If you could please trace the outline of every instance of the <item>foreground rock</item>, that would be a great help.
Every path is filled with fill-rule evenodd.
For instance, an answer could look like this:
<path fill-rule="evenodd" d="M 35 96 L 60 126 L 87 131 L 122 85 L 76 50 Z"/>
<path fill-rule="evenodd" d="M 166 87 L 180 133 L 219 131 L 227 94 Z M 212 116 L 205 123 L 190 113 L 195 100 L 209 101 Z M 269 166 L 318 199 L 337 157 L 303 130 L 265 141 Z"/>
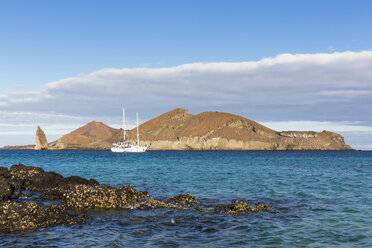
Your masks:
<path fill-rule="evenodd" d="M 85 215 L 72 214 L 58 208 L 58 206 L 53 205 L 47 209 L 43 209 L 35 203 L 21 203 L 13 201 L 9 201 L 0 202 L 0 232 L 6 233 L 11 232 L 15 232 L 35 230 L 39 228 L 52 227 L 50 226 L 62 225 L 83 224 L 87 220 Z"/>
<path fill-rule="evenodd" d="M 35 140 L 36 141 L 35 150 L 47 150 L 48 148 L 48 144 L 46 136 L 42 129 L 41 129 L 39 125 L 37 128 Z"/>
<path fill-rule="evenodd" d="M 10 199 L 11 196 L 13 191 L 8 179 L 2 176 L 0 176 L 0 201 Z"/>
<path fill-rule="evenodd" d="M 121 188 L 105 185 L 100 186 L 96 185 L 81 185 L 83 184 L 73 185 L 69 184 L 61 187 L 56 187 L 46 191 L 42 195 L 43 199 L 52 200 L 63 200 L 61 205 L 64 209 L 73 210 L 102 209 L 108 209 L 128 207 L 135 204 L 138 199 L 150 197 L 147 192 L 138 192 L 130 186 L 125 186 Z"/>
<path fill-rule="evenodd" d="M 250 206 L 246 201 L 238 200 L 236 200 L 231 204 L 219 206 L 215 209 L 215 211 L 220 212 L 222 212 L 230 214 L 235 214 L 247 212 L 256 212 L 274 209 L 270 206 L 266 205 L 262 203 L 258 203 L 254 206 Z"/>
<path fill-rule="evenodd" d="M 87 184 L 92 185 L 98 185 L 97 181 L 93 179 L 89 180 L 80 177 L 74 176 L 65 178 L 61 175 L 55 172 L 45 172 L 41 167 L 26 166 L 22 164 L 14 165 L 9 169 L 10 178 L 9 182 L 14 189 L 14 194 L 19 194 L 21 189 L 33 191 L 40 191 L 56 187 L 61 187 L 65 185 Z"/>
<path fill-rule="evenodd" d="M 147 209 L 168 208 L 175 208 L 192 209 L 202 211 L 222 212 L 232 214 L 269 210 L 273 208 L 258 202 L 255 207 L 249 205 L 244 201 L 236 201 L 231 204 L 227 205 L 216 206 L 214 209 L 201 207 L 195 196 L 188 194 L 181 194 L 167 198 L 164 201 L 156 199 L 150 199 L 150 195 L 146 192 L 137 191 L 131 186 L 116 187 L 108 185 L 101 185 L 94 179 L 89 180 L 75 176 L 65 178 L 60 174 L 53 172 L 46 172 L 41 168 L 20 164 L 11 166 L 10 170 L 4 167 L 0 167 L 0 232 L 12 232 L 34 230 L 40 228 L 61 225 L 83 224 L 87 220 L 85 215 L 71 213 L 71 211 L 88 211 L 94 209 L 108 209 L 125 208 L 145 210 Z M 50 206 L 44 209 L 35 202 L 22 202 L 23 198 L 29 198 L 32 194 L 21 192 L 24 190 L 40 192 L 42 200 L 58 200 L 59 204 Z"/>
<path fill-rule="evenodd" d="M 195 196 L 188 194 L 179 194 L 179 195 L 168 198 L 168 200 L 183 204 L 187 204 L 196 203 L 198 202 Z"/>

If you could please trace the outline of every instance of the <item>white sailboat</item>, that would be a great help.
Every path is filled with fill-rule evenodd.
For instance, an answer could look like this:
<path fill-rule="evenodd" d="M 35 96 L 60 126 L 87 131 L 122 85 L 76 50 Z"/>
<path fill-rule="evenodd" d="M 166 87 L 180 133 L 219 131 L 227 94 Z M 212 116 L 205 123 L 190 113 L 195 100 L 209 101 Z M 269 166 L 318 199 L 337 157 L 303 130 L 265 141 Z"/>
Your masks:
<path fill-rule="evenodd" d="M 111 151 L 114 152 L 124 152 L 125 140 L 125 110 L 123 107 L 123 141 L 117 141 L 114 143 L 112 145 Z"/>
<path fill-rule="evenodd" d="M 137 119 L 137 140 L 136 145 L 130 144 L 131 143 L 126 143 L 125 138 L 125 109 L 123 108 L 123 132 L 123 142 L 119 141 L 115 143 L 113 143 L 113 147 L 111 149 L 112 152 L 136 152 L 136 153 L 140 152 L 144 152 L 147 150 L 148 146 L 146 145 L 143 147 L 140 146 L 139 135 L 139 130 L 138 115 L 138 111 L 136 115 Z"/>
<path fill-rule="evenodd" d="M 142 147 L 140 146 L 139 135 L 139 129 L 138 116 L 138 112 L 136 113 L 137 121 L 137 140 L 136 145 L 131 144 L 129 143 L 125 143 L 124 148 L 124 152 L 145 152 L 147 149 L 148 148 L 146 144 L 144 147 Z"/>

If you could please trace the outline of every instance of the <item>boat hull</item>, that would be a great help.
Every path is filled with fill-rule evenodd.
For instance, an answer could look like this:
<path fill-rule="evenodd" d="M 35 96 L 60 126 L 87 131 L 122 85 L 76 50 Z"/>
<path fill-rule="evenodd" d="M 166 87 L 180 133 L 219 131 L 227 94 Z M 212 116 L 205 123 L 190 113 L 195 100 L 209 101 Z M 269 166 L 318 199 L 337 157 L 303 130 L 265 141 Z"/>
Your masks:
<path fill-rule="evenodd" d="M 147 149 L 147 147 L 133 146 L 132 147 L 128 147 L 127 149 L 127 146 L 124 150 L 124 152 L 128 152 L 137 153 L 145 152 Z"/>
<path fill-rule="evenodd" d="M 111 148 L 111 151 L 114 152 L 124 152 L 124 149 L 122 148 L 116 147 Z"/>
<path fill-rule="evenodd" d="M 111 149 L 112 152 L 125 152 L 142 153 L 146 151 L 147 149 L 147 145 L 144 147 L 140 147 L 139 144 L 139 132 L 138 115 L 138 111 L 137 114 L 137 140 L 136 145 L 133 145 L 129 143 L 126 143 L 125 136 L 125 110 L 123 107 L 123 127 L 124 125 L 123 132 L 123 141 L 118 141 L 115 143 L 113 143 L 113 147 Z"/>

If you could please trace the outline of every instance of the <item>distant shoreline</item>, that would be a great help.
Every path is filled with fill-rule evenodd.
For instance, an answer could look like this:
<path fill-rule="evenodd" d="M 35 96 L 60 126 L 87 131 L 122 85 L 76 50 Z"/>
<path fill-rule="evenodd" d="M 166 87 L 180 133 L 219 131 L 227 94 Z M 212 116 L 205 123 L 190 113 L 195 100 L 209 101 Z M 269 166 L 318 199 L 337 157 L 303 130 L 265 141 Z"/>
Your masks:
<path fill-rule="evenodd" d="M 260 150 L 254 149 L 250 150 L 236 149 L 211 149 L 207 150 L 199 149 L 201 150 L 195 149 L 182 149 L 184 150 L 178 149 L 157 149 L 153 150 L 146 150 L 149 151 L 279 151 L 277 152 L 286 151 L 368 151 L 370 150 L 344 149 L 333 149 L 335 150 L 329 149 L 297 149 L 277 150 Z M 27 145 L 25 146 L 5 146 L 0 148 L 0 150 L 19 151 L 25 150 L 44 151 L 110 151 L 110 149 L 54 149 L 36 150 L 34 149 L 35 145 Z"/>

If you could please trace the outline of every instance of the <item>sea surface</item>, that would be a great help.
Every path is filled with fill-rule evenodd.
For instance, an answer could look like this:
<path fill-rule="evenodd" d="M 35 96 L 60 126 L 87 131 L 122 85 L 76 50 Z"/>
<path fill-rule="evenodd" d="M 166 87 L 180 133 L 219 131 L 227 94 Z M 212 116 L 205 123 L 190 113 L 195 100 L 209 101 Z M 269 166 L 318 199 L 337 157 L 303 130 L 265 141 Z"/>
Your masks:
<path fill-rule="evenodd" d="M 203 204 L 211 206 L 230 202 L 236 199 L 245 200 L 252 204 L 261 202 L 275 207 L 271 211 L 255 213 L 231 214 L 214 213 L 189 209 L 137 210 L 124 209 L 88 212 L 90 218 L 85 225 L 59 226 L 28 232 L 8 234 L 0 234 L 0 246 L 5 247 L 372 247 L 372 152 L 364 151 L 219 151 L 148 151 L 142 154 L 123 154 L 106 151 L 0 151 L 0 166 L 9 167 L 13 164 L 22 163 L 26 165 L 38 166 L 47 171 L 55 171 L 65 176 L 76 175 L 87 178 L 94 178 L 101 183 L 119 186 L 130 184 L 138 190 L 147 190 L 152 197 L 160 199 L 182 193 L 194 194 Z"/>

